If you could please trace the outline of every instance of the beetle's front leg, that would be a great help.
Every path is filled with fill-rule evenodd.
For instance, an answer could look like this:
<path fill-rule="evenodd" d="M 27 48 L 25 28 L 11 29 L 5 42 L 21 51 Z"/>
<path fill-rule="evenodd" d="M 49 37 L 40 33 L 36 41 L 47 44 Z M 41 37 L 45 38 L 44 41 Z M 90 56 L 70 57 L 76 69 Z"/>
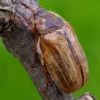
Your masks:
<path fill-rule="evenodd" d="M 26 22 L 30 30 L 35 34 L 36 34 L 36 30 L 34 26 L 33 28 L 32 26 L 28 24 L 28 22 L 32 16 L 28 18 L 25 18 L 24 16 L 24 20 L 12 18 L 10 17 L 9 19 L 13 21 L 24 22 Z"/>

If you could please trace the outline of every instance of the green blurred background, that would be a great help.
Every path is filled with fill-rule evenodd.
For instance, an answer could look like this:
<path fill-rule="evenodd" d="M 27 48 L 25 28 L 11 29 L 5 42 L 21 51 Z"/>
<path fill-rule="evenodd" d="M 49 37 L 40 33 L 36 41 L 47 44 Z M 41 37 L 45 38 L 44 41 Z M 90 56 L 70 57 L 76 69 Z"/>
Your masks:
<path fill-rule="evenodd" d="M 89 79 L 87 83 L 79 90 L 77 92 L 73 93 L 74 97 L 77 97 L 85 92 L 89 92 L 99 100 L 100 100 L 100 78 L 99 80 L 100 72 L 100 67 L 99 69 L 100 63 L 100 0 L 61 0 L 39 0 L 39 5 L 43 6 L 45 9 L 54 11 L 55 12 L 62 16 L 66 21 L 70 22 L 73 27 L 82 46 L 84 50 L 87 57 L 89 68 Z M 3 44 L 1 38 L 0 40 L 0 100 L 42 100 L 34 86 L 31 80 L 25 70 L 20 63 L 17 58 L 16 58 L 6 50 Z"/>

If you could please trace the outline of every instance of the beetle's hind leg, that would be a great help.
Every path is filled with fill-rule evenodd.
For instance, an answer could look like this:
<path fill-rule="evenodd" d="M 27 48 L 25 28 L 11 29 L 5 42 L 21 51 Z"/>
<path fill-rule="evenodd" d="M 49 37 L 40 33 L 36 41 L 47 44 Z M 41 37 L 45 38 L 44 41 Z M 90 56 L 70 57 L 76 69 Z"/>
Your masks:
<path fill-rule="evenodd" d="M 37 47 L 36 47 L 38 39 L 37 36 L 34 42 L 33 54 L 34 56 L 32 64 L 29 66 L 32 68 L 34 68 L 35 63 L 39 60 L 38 56 Z"/>
<path fill-rule="evenodd" d="M 44 93 L 47 92 L 48 88 L 48 84 L 51 83 L 50 80 L 50 74 L 48 72 L 47 68 L 43 59 L 41 61 L 41 66 L 43 70 L 44 75 L 46 79 L 46 89 L 40 91 L 40 93 Z"/>

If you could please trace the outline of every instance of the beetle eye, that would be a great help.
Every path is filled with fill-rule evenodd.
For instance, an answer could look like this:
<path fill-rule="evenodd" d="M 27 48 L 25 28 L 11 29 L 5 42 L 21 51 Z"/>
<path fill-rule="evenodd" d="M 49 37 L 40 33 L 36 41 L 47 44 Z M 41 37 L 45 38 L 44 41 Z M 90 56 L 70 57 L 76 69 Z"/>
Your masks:
<path fill-rule="evenodd" d="M 45 11 L 46 13 L 46 10 L 42 8 L 38 8 L 40 9 L 37 9 L 37 11 L 35 15 L 35 18 L 37 18 L 43 14 Z"/>
<path fill-rule="evenodd" d="M 41 28 L 42 22 L 40 19 L 36 24 L 36 29 L 39 30 Z"/>

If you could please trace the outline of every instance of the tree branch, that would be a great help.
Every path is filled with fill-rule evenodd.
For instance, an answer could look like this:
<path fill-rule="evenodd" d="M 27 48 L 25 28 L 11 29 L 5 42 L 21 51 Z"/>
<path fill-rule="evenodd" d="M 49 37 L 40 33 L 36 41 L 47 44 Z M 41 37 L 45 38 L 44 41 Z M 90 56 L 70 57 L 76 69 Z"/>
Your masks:
<path fill-rule="evenodd" d="M 22 6 L 20 1 L 21 1 L 32 7 L 34 9 L 38 8 L 38 5 L 37 0 L 0 0 L 0 34 L 2 38 L 4 44 L 7 50 L 12 53 L 12 54 L 18 58 L 23 65 L 23 66 L 26 70 L 31 78 L 35 85 L 38 90 L 38 91 L 42 90 L 46 88 L 45 78 L 39 61 L 38 59 L 38 55 L 37 57 L 36 55 L 37 61 L 34 66 L 36 67 L 32 68 L 30 67 L 33 62 L 35 57 L 34 56 L 34 43 L 35 35 L 31 35 L 33 34 L 28 28 L 27 24 L 24 22 L 20 23 L 22 22 L 13 21 L 15 22 L 9 20 L 10 17 L 14 17 L 15 14 L 15 19 L 21 19 L 22 21 L 23 17 L 25 17 L 29 18 L 31 14 L 31 12 L 23 6 Z M 43 100 L 73 100 L 73 97 L 71 93 L 67 94 L 62 92 L 51 78 L 51 83 L 49 85 L 47 92 L 43 93 L 40 93 L 41 96 Z M 76 99 L 79 100 L 84 100 L 82 99 Z M 30 23 L 32 21 L 31 19 Z M 83 99 L 86 100 L 88 99 Z M 90 99 L 93 100 L 95 99 Z"/>

